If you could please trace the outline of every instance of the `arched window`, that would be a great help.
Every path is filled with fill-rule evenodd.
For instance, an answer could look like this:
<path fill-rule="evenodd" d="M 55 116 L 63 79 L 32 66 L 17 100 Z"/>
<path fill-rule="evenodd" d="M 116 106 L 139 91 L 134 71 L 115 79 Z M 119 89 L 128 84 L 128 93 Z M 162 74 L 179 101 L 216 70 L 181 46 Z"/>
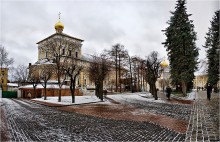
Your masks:
<path fill-rule="evenodd" d="M 87 81 L 88 80 L 84 79 L 84 85 L 87 85 Z"/>
<path fill-rule="evenodd" d="M 76 52 L 76 59 L 78 56 L 78 52 Z"/>
<path fill-rule="evenodd" d="M 72 52 L 73 51 L 69 50 L 69 56 L 71 56 Z"/>
<path fill-rule="evenodd" d="M 62 48 L 62 55 L 66 54 L 65 53 L 65 48 Z"/>

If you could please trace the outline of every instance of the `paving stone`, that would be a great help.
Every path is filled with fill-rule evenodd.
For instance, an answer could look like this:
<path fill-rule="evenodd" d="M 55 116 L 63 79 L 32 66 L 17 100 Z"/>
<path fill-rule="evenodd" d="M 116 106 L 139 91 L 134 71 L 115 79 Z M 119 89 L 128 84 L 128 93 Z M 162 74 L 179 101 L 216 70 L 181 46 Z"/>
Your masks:
<path fill-rule="evenodd" d="M 193 110 L 192 110 L 189 122 L 188 128 L 186 134 L 186 140 L 184 141 L 220 141 L 219 130 L 219 94 L 217 94 L 213 93 L 210 101 L 206 99 L 206 92 L 204 91 L 200 91 L 202 92 L 198 92 L 197 95 L 196 99 L 193 105 Z"/>
<path fill-rule="evenodd" d="M 7 113 L 6 117 L 8 122 L 9 132 L 11 135 L 11 141 L 160 141 L 164 140 L 173 141 L 181 141 L 185 139 L 185 134 L 181 134 L 167 128 L 162 127 L 156 124 L 151 123 L 147 122 L 141 122 L 122 120 L 116 120 L 100 118 L 76 113 L 72 112 L 68 112 L 59 110 L 54 107 L 48 107 L 22 100 L 12 99 L 5 99 L 5 110 Z"/>

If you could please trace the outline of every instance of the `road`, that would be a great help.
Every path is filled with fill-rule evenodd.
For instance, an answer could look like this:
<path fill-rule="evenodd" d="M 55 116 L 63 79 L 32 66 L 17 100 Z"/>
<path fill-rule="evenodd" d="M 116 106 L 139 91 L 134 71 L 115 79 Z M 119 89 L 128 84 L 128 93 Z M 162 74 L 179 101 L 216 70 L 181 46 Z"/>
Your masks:
<path fill-rule="evenodd" d="M 6 140 L 19 141 L 151 141 L 184 141 L 185 137 L 185 134 L 179 133 L 172 130 L 156 124 L 148 122 L 144 122 L 124 120 L 117 120 L 97 117 L 89 115 L 82 114 L 74 112 L 69 112 L 59 109 L 55 107 L 49 107 L 37 104 L 29 101 L 30 100 L 10 99 L 3 99 L 1 104 L 2 118 L 2 125 L 1 129 L 3 129 L 1 135 L 5 135 L 2 137 L 2 141 Z M 189 116 L 183 116 L 187 114 L 182 114 L 180 117 L 174 113 L 172 113 L 172 117 L 189 120 Z M 132 102 L 132 105 L 136 105 L 139 107 L 146 107 L 143 109 L 147 109 L 152 110 L 149 106 L 139 105 L 142 103 L 136 102 Z M 164 104 L 167 110 L 171 109 L 169 105 Z M 156 107 L 155 110 L 160 108 Z M 172 112 L 175 112 L 174 108 Z M 159 112 L 158 110 L 155 112 Z"/>

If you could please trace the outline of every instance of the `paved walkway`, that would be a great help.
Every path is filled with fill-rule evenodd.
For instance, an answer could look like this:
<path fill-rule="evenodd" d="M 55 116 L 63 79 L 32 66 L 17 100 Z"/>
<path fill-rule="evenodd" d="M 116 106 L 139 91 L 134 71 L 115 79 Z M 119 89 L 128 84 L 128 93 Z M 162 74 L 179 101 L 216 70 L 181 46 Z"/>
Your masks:
<path fill-rule="evenodd" d="M 219 94 L 213 93 L 212 92 L 211 101 L 207 100 L 206 93 L 205 91 L 201 91 L 196 93 L 196 98 L 195 102 L 193 106 L 193 110 L 192 110 L 190 119 L 186 135 L 186 141 L 220 141 L 219 134 Z"/>
<path fill-rule="evenodd" d="M 5 128 L 0 127 L 1 131 L 5 132 L 5 137 L 8 132 L 10 134 L 8 138 L 0 137 L 0 141 L 55 141 L 176 141 L 181 141 L 181 142 L 185 140 L 185 133 L 181 133 L 181 134 L 170 129 L 153 123 L 136 121 L 120 120 L 107 119 L 88 115 L 85 115 L 73 112 L 69 113 L 69 112 L 58 110 L 63 107 L 46 107 L 42 105 L 37 104 L 27 100 L 19 99 L 3 99 L 4 104 L 1 108 L 5 111 L 5 116 L 8 127 L 4 129 Z"/>

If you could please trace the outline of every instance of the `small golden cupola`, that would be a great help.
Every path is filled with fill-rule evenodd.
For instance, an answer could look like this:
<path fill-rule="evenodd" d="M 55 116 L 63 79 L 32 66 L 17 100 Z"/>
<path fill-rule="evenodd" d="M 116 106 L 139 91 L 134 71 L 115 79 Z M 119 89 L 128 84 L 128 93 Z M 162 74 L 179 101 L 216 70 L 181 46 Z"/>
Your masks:
<path fill-rule="evenodd" d="M 59 20 L 55 25 L 56 34 L 57 33 L 62 33 L 62 32 L 64 28 L 64 24 L 60 22 L 60 15 L 61 13 L 59 11 Z"/>
<path fill-rule="evenodd" d="M 162 68 L 166 68 L 168 65 L 168 64 L 165 59 L 165 56 L 163 60 L 160 64 L 160 65 Z"/>

